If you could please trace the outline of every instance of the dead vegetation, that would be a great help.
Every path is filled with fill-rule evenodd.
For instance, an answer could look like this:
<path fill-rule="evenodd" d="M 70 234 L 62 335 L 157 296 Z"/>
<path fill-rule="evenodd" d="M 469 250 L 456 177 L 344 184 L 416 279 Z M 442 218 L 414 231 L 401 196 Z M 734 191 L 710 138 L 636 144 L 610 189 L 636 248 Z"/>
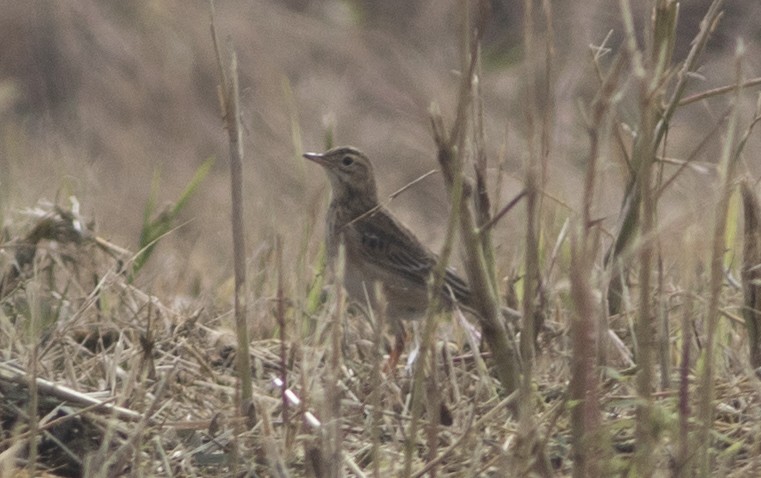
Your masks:
<path fill-rule="evenodd" d="M 164 244 L 199 228 L 182 222 L 182 205 L 205 201 L 205 187 L 229 198 L 228 188 L 197 174 L 176 205 L 156 214 L 153 195 L 145 209 L 140 249 L 131 251 L 106 239 L 72 194 L 55 205 L 42 203 L 22 215 L 6 207 L 0 291 L 0 476 L 43 472 L 58 476 L 619 476 L 754 476 L 759 474 L 758 277 L 757 123 L 761 117 L 754 43 L 711 50 L 711 41 L 727 41 L 721 13 L 737 13 L 717 0 L 685 13 L 674 1 L 654 0 L 649 11 L 623 0 L 616 5 L 617 31 L 598 40 L 585 63 L 593 74 L 570 92 L 562 88 L 577 71 L 563 67 L 572 35 L 557 28 L 575 10 L 549 1 L 522 3 L 522 58 L 513 69 L 495 49 L 510 41 L 483 27 L 506 14 L 499 2 L 457 2 L 455 7 L 422 11 L 395 1 L 409 15 L 402 26 L 383 23 L 384 13 L 356 2 L 356 11 L 320 11 L 315 2 L 291 2 L 290 7 L 257 5 L 268 19 L 225 16 L 232 32 L 253 23 L 269 34 L 289 24 L 283 45 L 310 45 L 311 52 L 253 47 L 237 60 L 260 90 L 232 104 L 237 79 L 223 72 L 224 114 L 234 156 L 247 133 L 269 132 L 251 147 L 236 196 L 237 233 L 250 232 L 254 243 L 236 261 L 235 305 L 222 281 L 165 266 L 176 253 L 184 264 L 194 261 L 186 248 L 168 249 Z M 451 206 L 442 257 L 450 257 L 458 244 L 465 252 L 464 269 L 481 305 L 481 321 L 455 311 L 450 318 L 431 315 L 417 325 L 422 342 L 416 362 L 390 371 L 382 369 L 390 346 L 383 312 L 369 319 L 354 309 L 330 284 L 320 246 L 321 201 L 299 190 L 310 183 L 297 165 L 276 160 L 300 152 L 303 134 L 332 146 L 335 123 L 344 125 L 341 140 L 366 132 L 394 158 L 376 169 L 402 164 L 393 153 L 402 143 L 439 161 L 443 178 L 434 202 Z M 442 80 L 428 62 L 410 61 L 404 35 L 420 27 L 420 42 L 434 34 L 422 27 L 447 18 L 449 40 L 419 46 L 421 58 L 445 51 L 456 56 L 454 81 Z M 355 94 L 376 122 L 362 127 L 359 112 L 301 132 L 299 114 L 312 118 L 324 98 L 333 97 L 335 111 L 352 108 Z M 76 12 L 143 20 L 149 26 L 149 11 L 127 7 L 109 11 L 83 1 Z M 136 151 L 115 134 L 107 144 L 90 143 L 90 154 Z M 318 29 L 320 15 L 327 22 L 367 22 L 347 43 L 340 27 Z M 65 103 L 65 87 L 29 84 L 49 93 L 54 118 Z M 397 59 L 367 47 L 378 37 L 395 39 Z M 403 119 L 393 142 L 378 132 L 384 116 Z M 220 258 L 232 248 L 216 232 L 203 249 Z M 288 74 L 277 83 L 285 108 L 272 101 L 274 62 Z M 32 145 L 9 134 L 4 151 L 23 152 Z M 505 321 L 499 309 L 506 305 L 523 312 L 520 324 Z M 501 131 L 489 117 L 511 115 L 523 118 Z M 100 109 L 81 96 L 80 113 L 97 119 Z M 333 70 L 365 60 L 369 69 L 347 68 L 345 85 Z M 214 198 L 210 223 L 229 227 Z M 509 101 L 495 93 L 506 77 L 514 96 Z M 198 79 L 216 101 L 212 77 L 206 72 Z M 430 201 L 416 187 L 400 195 Z M 122 207 L 130 203 L 113 191 L 107 196 Z M 677 33 L 692 19 L 689 40 Z M 707 112 L 696 126 L 696 103 Z M 57 33 L 77 45 L 76 32 Z M 68 9 L 62 26 L 77 19 Z M 561 99 L 573 96 L 575 113 Z M 182 117 L 176 109 L 155 114 Z M 250 368 L 250 385 L 239 376 Z M 224 137 L 218 118 L 212 130 Z M 581 138 L 568 144 L 571 129 Z M 429 145 L 413 139 L 426 133 Z M 103 49 L 113 38 L 99 38 Z"/>

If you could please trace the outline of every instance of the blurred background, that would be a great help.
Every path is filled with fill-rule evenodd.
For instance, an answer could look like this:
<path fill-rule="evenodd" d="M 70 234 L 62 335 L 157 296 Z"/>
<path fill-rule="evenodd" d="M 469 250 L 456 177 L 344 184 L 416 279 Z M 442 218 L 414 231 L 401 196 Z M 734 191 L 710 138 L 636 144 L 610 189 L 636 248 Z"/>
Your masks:
<path fill-rule="evenodd" d="M 216 91 L 218 74 L 209 28 L 209 6 L 206 1 L 174 0 L 127 2 L 119 0 L 0 1 L 0 211 L 5 229 L 11 229 L 23 210 L 45 199 L 67 206 L 69 195 L 77 196 L 85 215 L 94 219 L 99 234 L 135 251 L 154 174 L 160 177 L 159 203 L 176 200 L 199 166 L 212 156 L 217 162 L 183 214 L 184 225 L 163 239 L 139 281 L 154 292 L 199 294 L 217 288 L 232 276 L 227 135 L 222 128 Z M 313 253 L 322 237 L 322 220 L 329 192 L 322 170 L 300 159 L 301 152 L 325 149 L 327 131 L 332 128 L 335 144 L 351 144 L 365 151 L 374 160 L 381 194 L 385 196 L 437 166 L 428 117 L 429 106 L 436 101 L 450 122 L 457 93 L 462 9 L 459 0 L 217 0 L 217 32 L 238 51 L 245 132 L 244 190 L 247 245 L 253 268 L 276 234 L 284 236 L 286 257 L 295 257 L 305 240 Z M 553 112 L 547 190 L 561 220 L 574 213 L 588 145 L 581 114 L 599 84 L 591 58 L 594 44 L 617 50 L 621 44 L 619 3 L 608 0 L 556 1 L 552 3 L 554 44 L 550 95 L 541 97 L 538 106 Z M 489 25 L 485 33 L 482 90 L 484 96 L 486 141 L 495 186 L 501 169 L 500 194 L 502 205 L 520 190 L 527 132 L 523 44 L 523 1 L 492 0 Z M 732 83 L 736 77 L 733 57 L 738 38 L 745 43 L 744 73 L 750 78 L 761 73 L 761 1 L 727 2 L 726 11 L 689 91 L 694 92 Z M 439 248 L 448 210 L 441 177 L 433 174 L 392 202 L 390 207 L 433 249 Z M 680 109 L 670 135 L 668 157 L 685 159 L 720 118 L 730 98 L 723 96 Z M 719 134 L 696 157 L 707 168 L 684 175 L 670 193 L 675 223 L 704 216 L 707 196 L 699 193 L 716 179 L 710 167 L 720 147 Z M 618 149 L 610 145 L 599 177 L 603 186 L 596 212 L 614 227 L 623 185 Z M 499 223 L 501 268 L 517 268 L 520 254 L 516 239 L 524 234 L 519 210 Z M 683 1 L 675 60 L 684 59 L 709 0 Z M 630 98 L 621 98 L 620 120 L 634 122 L 625 115 Z M 540 1 L 534 3 L 538 25 L 545 25 Z M 540 27 L 536 37 L 544 49 L 546 27 Z M 759 151 L 757 134 L 746 151 Z M 645 2 L 634 2 L 641 21 Z M 756 101 L 749 92 L 748 115 Z M 757 159 L 745 158 L 751 172 Z M 541 73 L 545 59 L 535 59 Z"/>

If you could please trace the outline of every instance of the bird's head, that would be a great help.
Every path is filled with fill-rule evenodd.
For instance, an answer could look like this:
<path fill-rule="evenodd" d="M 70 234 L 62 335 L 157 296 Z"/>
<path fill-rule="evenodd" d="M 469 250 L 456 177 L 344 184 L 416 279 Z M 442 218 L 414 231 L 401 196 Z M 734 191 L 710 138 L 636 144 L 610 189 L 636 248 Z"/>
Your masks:
<path fill-rule="evenodd" d="M 345 146 L 332 149 L 324 153 L 304 153 L 304 157 L 323 166 L 331 183 L 334 200 L 343 200 L 367 203 L 372 207 L 377 203 L 377 195 L 373 169 L 369 159 L 360 151 L 352 147 Z"/>

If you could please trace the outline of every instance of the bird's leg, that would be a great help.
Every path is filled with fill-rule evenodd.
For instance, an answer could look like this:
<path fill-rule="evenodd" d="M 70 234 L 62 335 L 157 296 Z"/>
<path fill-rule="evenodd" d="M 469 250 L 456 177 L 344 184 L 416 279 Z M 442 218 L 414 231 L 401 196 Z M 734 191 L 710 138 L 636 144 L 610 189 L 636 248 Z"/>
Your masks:
<path fill-rule="evenodd" d="M 397 324 L 393 327 L 394 331 L 394 346 L 389 354 L 389 358 L 384 367 L 384 372 L 388 374 L 394 374 L 397 365 L 400 357 L 405 348 L 407 336 L 404 326 L 401 324 Z"/>

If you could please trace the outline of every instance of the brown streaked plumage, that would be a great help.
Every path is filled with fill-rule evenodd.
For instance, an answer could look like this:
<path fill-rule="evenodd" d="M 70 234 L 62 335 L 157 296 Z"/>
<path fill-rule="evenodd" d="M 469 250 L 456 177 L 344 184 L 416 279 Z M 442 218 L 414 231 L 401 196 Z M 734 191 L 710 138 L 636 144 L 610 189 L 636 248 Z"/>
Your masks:
<path fill-rule="evenodd" d="M 380 282 L 387 304 L 386 312 L 390 319 L 411 319 L 423 316 L 428 306 L 428 280 L 439 258 L 419 241 L 412 232 L 394 218 L 392 214 L 378 202 L 376 187 L 372 164 L 363 153 L 352 147 L 338 147 L 323 153 L 305 153 L 304 157 L 323 166 L 332 186 L 332 199 L 327 213 L 326 230 L 328 259 L 335 260 L 341 242 L 345 246 L 344 286 L 351 298 L 361 304 L 366 304 L 365 289 L 370 296 L 371 306 L 376 307 L 374 283 Z M 450 270 L 446 270 L 444 281 L 444 287 L 439 298 L 440 306 L 450 310 L 455 302 L 468 309 L 472 309 L 472 297 L 468 284 Z"/>

